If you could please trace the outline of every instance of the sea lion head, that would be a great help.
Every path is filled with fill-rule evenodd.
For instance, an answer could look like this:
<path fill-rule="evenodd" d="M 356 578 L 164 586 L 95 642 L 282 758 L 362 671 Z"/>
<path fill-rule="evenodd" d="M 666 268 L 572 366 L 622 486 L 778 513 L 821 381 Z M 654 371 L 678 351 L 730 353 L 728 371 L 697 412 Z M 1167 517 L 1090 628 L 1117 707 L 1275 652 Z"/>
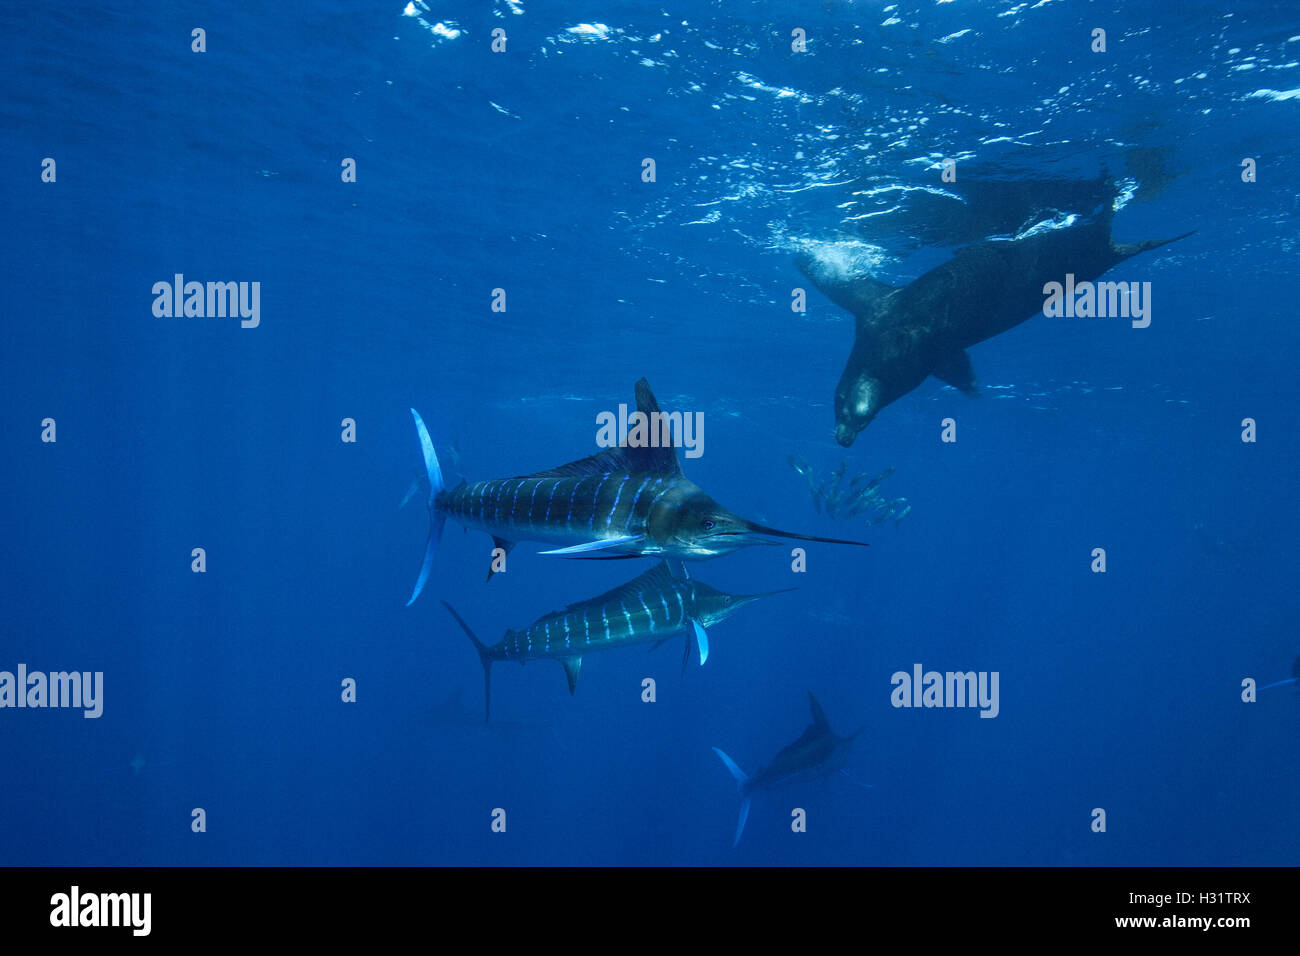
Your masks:
<path fill-rule="evenodd" d="M 835 405 L 836 419 L 835 437 L 838 443 L 845 447 L 852 445 L 858 433 L 870 423 L 883 405 L 883 387 L 880 381 L 869 376 L 862 375 L 852 379 L 842 379 L 837 388 Z"/>

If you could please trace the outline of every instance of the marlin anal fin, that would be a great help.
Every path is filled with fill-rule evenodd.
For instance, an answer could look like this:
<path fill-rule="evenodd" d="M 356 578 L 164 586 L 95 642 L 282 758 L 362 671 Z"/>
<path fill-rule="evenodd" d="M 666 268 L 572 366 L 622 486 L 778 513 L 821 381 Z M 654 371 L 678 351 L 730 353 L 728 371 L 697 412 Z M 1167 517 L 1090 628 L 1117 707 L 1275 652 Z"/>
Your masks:
<path fill-rule="evenodd" d="M 582 656 L 576 656 L 559 659 L 564 669 L 571 696 L 575 693 L 580 670 L 582 662 Z"/>
<path fill-rule="evenodd" d="M 963 350 L 944 354 L 930 371 L 938 379 L 970 396 L 974 397 L 978 395 L 978 389 L 970 356 Z"/>
<path fill-rule="evenodd" d="M 562 548 L 539 552 L 546 555 L 578 555 L 620 547 L 644 540 L 645 535 L 631 535 L 602 539 Z"/>

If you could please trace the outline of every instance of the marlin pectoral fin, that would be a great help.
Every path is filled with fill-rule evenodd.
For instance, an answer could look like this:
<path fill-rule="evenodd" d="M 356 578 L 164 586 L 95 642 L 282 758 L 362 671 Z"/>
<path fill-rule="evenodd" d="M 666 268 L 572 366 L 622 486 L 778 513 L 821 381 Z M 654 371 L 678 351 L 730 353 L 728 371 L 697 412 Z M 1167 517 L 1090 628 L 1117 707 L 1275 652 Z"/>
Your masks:
<path fill-rule="evenodd" d="M 696 619 L 691 619 L 692 632 L 688 634 L 686 639 L 682 664 L 682 676 L 685 676 L 688 663 L 691 657 L 691 651 L 693 645 L 698 649 L 700 664 L 703 665 L 707 659 L 709 650 L 707 633 L 702 625 Z"/>
<path fill-rule="evenodd" d="M 615 548 L 645 540 L 645 535 L 628 535 L 623 536 L 597 540 L 563 548 L 544 551 L 538 553 L 549 555 L 574 555 Z"/>
<path fill-rule="evenodd" d="M 707 659 L 709 651 L 709 646 L 707 634 L 705 629 L 698 620 L 692 618 L 691 622 L 693 629 L 696 646 L 698 647 L 700 664 L 704 665 Z"/>
<path fill-rule="evenodd" d="M 559 659 L 564 668 L 571 696 L 575 693 L 582 660 L 581 656 L 577 656 L 567 658 Z"/>

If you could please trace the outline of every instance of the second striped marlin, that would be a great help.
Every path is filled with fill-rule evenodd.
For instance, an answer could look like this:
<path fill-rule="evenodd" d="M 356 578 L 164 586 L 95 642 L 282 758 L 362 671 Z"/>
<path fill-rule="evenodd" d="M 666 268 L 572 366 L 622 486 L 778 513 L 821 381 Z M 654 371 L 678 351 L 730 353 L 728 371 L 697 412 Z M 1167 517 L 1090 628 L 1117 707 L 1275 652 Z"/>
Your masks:
<path fill-rule="evenodd" d="M 570 692 L 574 694 L 584 654 L 647 642 L 659 644 L 684 632 L 687 638 L 683 669 L 694 646 L 703 665 L 710 651 L 706 628 L 724 620 L 738 609 L 762 597 L 795 589 L 748 595 L 729 595 L 690 577 L 681 561 L 665 561 L 634 579 L 610 591 L 546 615 L 522 630 L 509 630 L 496 645 L 484 645 L 450 604 L 442 602 L 476 647 L 484 669 L 485 693 L 485 719 L 490 718 L 490 668 L 494 662 L 514 661 L 557 660 L 564 666 Z"/>
<path fill-rule="evenodd" d="M 674 447 L 618 447 L 536 474 L 466 484 L 447 491 L 430 436 L 419 414 L 412 409 L 430 486 L 428 502 L 430 528 L 422 567 L 407 606 L 413 603 L 426 584 L 445 522 L 450 516 L 468 527 L 481 529 L 491 534 L 497 547 L 508 551 L 518 540 L 534 540 L 565 545 L 542 553 L 578 557 L 619 558 L 646 556 L 683 559 L 713 558 L 753 544 L 771 544 L 770 537 L 859 546 L 862 542 L 797 534 L 763 526 L 730 512 L 683 475 Z M 637 409 L 653 422 L 662 413 L 644 377 L 635 386 Z"/>

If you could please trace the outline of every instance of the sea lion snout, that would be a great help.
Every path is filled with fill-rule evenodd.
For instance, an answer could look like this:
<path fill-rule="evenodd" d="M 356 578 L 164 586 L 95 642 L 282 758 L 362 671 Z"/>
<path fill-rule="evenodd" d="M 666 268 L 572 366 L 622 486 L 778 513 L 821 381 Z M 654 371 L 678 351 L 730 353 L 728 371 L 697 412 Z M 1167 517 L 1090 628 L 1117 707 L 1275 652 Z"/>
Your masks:
<path fill-rule="evenodd" d="M 881 407 L 881 386 L 879 380 L 863 376 L 847 387 L 842 383 L 836 394 L 836 441 L 845 448 L 852 445 L 858 433 L 870 424 Z"/>

